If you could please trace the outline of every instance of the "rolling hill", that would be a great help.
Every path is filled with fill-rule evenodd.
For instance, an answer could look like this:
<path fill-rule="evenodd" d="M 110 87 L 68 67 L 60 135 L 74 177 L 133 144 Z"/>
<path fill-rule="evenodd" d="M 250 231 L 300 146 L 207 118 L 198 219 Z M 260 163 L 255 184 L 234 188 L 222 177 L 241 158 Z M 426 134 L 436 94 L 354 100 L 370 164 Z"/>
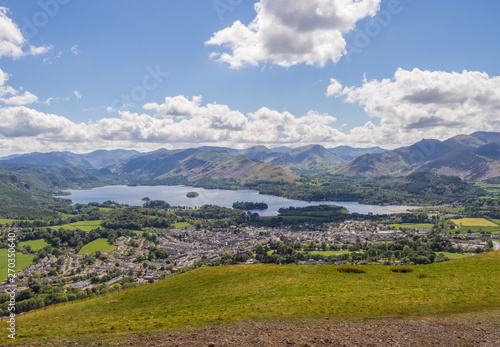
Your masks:
<path fill-rule="evenodd" d="M 185 177 L 189 180 L 195 180 L 203 178 L 217 179 L 222 178 L 230 178 L 242 180 L 243 182 L 260 180 L 274 182 L 294 182 L 298 177 L 275 164 L 256 161 L 251 160 L 243 155 L 234 156 L 230 154 L 224 149 L 211 149 L 199 148 L 197 149 L 178 150 L 172 151 L 166 150 L 147 155 L 144 155 L 130 160 L 117 170 L 119 173 L 154 179 L 161 179 L 179 176 Z"/>
<path fill-rule="evenodd" d="M 367 273 L 359 274 L 337 272 L 338 266 L 327 265 L 323 266 L 269 265 L 204 267 L 149 285 L 133 288 L 88 299 L 50 306 L 46 310 L 24 314 L 15 318 L 23 331 L 17 338 L 17 343 L 49 342 L 53 339 L 60 339 L 65 344 L 90 338 L 94 341 L 107 337 L 119 339 L 126 335 L 137 333 L 147 334 L 172 331 L 173 328 L 184 328 L 241 321 L 248 322 L 265 320 L 270 323 L 278 320 L 305 318 L 368 318 L 388 316 L 407 317 L 446 317 L 454 314 L 498 312 L 499 307 L 498 297 L 500 285 L 500 250 L 449 262 L 414 267 L 411 273 L 392 273 L 389 266 L 371 265 L 361 267 Z M 0 338 L 0 342 L 5 342 L 7 338 L 5 333 Z"/>
<path fill-rule="evenodd" d="M 379 177 L 390 175 L 396 176 L 407 175 L 411 173 L 420 171 L 457 176 L 467 180 L 476 181 L 483 181 L 500 176 L 500 133 L 492 133 L 481 132 L 470 135 L 459 135 L 445 141 L 430 139 L 423 140 L 413 145 L 375 154 L 366 154 L 337 170 L 333 173 L 346 176 Z"/>
<path fill-rule="evenodd" d="M 382 153 L 386 151 L 385 149 L 379 147 L 363 148 L 355 148 L 348 146 L 340 146 L 328 149 L 331 153 L 335 154 L 347 162 L 354 160 L 361 156 L 365 154 L 373 154 Z"/>

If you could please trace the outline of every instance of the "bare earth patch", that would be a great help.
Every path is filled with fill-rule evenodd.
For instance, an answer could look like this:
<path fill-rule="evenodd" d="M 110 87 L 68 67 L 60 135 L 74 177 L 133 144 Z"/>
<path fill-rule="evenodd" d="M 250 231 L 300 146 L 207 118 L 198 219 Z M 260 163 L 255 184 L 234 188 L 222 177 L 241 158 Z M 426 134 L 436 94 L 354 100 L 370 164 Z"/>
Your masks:
<path fill-rule="evenodd" d="M 404 319 L 399 317 L 389 317 L 365 320 L 353 319 L 312 319 L 248 322 L 198 328 L 194 327 L 169 331 L 136 333 L 129 335 L 110 335 L 95 337 L 88 336 L 77 341 L 71 340 L 48 341 L 32 345 L 43 346 L 55 345 L 78 346 L 217 346 L 413 346 L 500 346 L 500 321 L 495 313 L 494 317 L 484 318 L 467 317 L 457 318 Z"/>

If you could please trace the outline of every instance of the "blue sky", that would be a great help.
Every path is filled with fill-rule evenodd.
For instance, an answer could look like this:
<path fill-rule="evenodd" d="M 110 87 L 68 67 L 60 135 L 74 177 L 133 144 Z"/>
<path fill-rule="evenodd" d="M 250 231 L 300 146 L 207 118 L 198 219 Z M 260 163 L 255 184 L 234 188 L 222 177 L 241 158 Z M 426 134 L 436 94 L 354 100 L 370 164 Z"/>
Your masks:
<path fill-rule="evenodd" d="M 406 0 L 322 0 L 300 1 L 274 0 L 180 0 L 164 1 L 134 0 L 54 0 L 24 1 L 0 1 L 4 12 L 0 28 L 0 68 L 4 76 L 0 100 L 0 154 L 34 151 L 63 150 L 86 151 L 102 148 L 132 148 L 142 150 L 210 145 L 248 147 L 255 144 L 297 146 L 317 142 L 329 147 L 346 144 L 358 147 L 377 145 L 391 148 L 429 137 L 444 139 L 457 134 L 479 130 L 500 131 L 498 112 L 500 108 L 500 39 L 499 2 L 494 0 L 473 1 L 469 0 L 416 1 Z"/>

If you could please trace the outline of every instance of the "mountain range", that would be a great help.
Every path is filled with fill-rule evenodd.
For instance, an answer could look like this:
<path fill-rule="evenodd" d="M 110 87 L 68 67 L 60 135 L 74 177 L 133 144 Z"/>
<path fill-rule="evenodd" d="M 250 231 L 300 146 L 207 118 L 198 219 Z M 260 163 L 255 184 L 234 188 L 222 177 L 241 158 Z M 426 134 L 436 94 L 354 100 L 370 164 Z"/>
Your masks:
<path fill-rule="evenodd" d="M 413 145 L 379 153 L 362 155 L 343 167 L 334 171 L 335 174 L 354 177 L 379 177 L 391 175 L 402 176 L 417 172 L 431 172 L 445 175 L 456 176 L 468 181 L 483 181 L 500 176 L 500 133 L 488 132 L 477 132 L 470 135 L 458 135 L 447 140 L 443 141 L 432 139 L 425 139 Z"/>
<path fill-rule="evenodd" d="M 344 146 L 333 148 L 326 148 L 320 145 L 309 145 L 296 148 L 283 147 L 273 148 L 262 146 L 256 146 L 245 149 L 237 149 L 221 147 L 204 147 L 172 150 L 162 149 L 146 153 L 129 150 L 101 150 L 85 154 L 79 154 L 68 152 L 33 153 L 7 156 L 0 159 L 0 171 L 24 175 L 23 182 L 31 183 L 27 172 L 36 167 L 38 181 L 43 175 L 47 175 L 45 186 L 64 186 L 64 182 L 59 182 L 55 178 L 50 182 L 51 177 L 61 175 L 69 182 L 82 180 L 91 185 L 92 175 L 111 174 L 157 180 L 179 177 L 192 181 L 202 179 L 235 179 L 245 182 L 257 181 L 280 182 L 293 182 L 300 178 L 294 173 L 296 169 L 312 173 L 318 168 L 336 175 L 359 177 L 405 176 L 415 172 L 431 172 L 445 175 L 456 176 L 468 181 L 483 181 L 500 176 L 500 133 L 490 132 L 477 132 L 470 135 L 459 135 L 444 141 L 433 139 L 425 139 L 412 145 L 391 150 L 385 150 L 379 147 L 363 148 L 355 148 Z M 55 167 L 60 169 L 43 170 L 38 167 Z"/>

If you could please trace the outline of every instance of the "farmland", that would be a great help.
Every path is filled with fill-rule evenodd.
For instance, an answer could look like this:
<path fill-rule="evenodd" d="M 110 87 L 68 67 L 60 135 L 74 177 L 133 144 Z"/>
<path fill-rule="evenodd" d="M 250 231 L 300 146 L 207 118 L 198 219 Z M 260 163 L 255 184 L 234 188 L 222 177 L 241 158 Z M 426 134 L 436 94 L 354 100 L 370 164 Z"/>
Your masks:
<path fill-rule="evenodd" d="M 498 227 L 498 225 L 490 221 L 483 218 L 463 218 L 461 219 L 452 219 L 451 221 L 458 226 L 467 227 Z"/>
<path fill-rule="evenodd" d="M 15 261 L 15 265 L 16 272 L 31 265 L 33 261 L 34 257 L 32 254 L 26 254 L 16 253 Z M 4 281 L 7 277 L 8 271 L 7 263 L 8 265 L 8 250 L 3 248 L 0 252 L 0 283 Z"/>
<path fill-rule="evenodd" d="M 82 247 L 82 248 L 78 254 L 80 255 L 89 254 L 94 254 L 98 251 L 100 251 L 102 255 L 103 254 L 110 252 L 116 249 L 116 246 L 112 245 L 109 244 L 107 239 L 100 238 L 89 243 Z"/>
<path fill-rule="evenodd" d="M 431 224 L 393 224 L 389 225 L 393 228 L 395 228 L 400 229 L 398 228 L 407 229 L 414 229 L 412 230 L 419 228 L 431 228 L 435 225 Z"/>
<path fill-rule="evenodd" d="M 37 240 L 33 240 L 21 242 L 18 244 L 21 248 L 29 245 L 33 251 L 38 251 L 43 248 L 49 245 L 45 240 L 41 239 Z"/>
<path fill-rule="evenodd" d="M 101 227 L 101 220 L 97 220 L 93 221 L 81 221 L 73 223 L 62 225 L 61 227 L 66 229 L 75 230 L 89 231 L 94 230 L 100 227 Z"/>

